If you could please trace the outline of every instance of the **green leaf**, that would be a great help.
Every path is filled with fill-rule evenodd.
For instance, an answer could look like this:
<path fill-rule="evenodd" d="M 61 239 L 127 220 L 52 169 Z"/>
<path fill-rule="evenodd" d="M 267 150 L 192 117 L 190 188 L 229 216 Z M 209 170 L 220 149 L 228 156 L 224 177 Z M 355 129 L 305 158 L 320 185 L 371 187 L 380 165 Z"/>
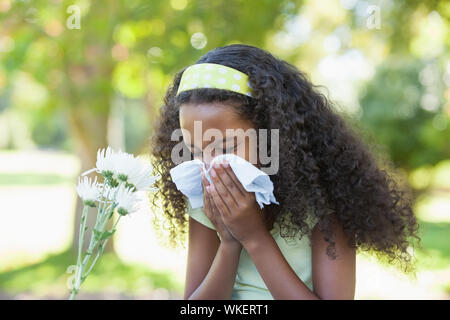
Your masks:
<path fill-rule="evenodd" d="M 95 240 L 97 241 L 101 240 L 102 234 L 103 233 L 95 229 L 93 229 L 94 237 Z"/>
<path fill-rule="evenodd" d="M 115 230 L 111 231 L 113 232 L 106 231 L 102 234 L 100 240 L 104 240 L 109 238 L 110 237 L 114 234 Z"/>
<path fill-rule="evenodd" d="M 95 229 L 93 230 L 94 232 L 95 240 L 99 241 L 107 239 L 113 235 L 115 231 L 116 230 L 110 231 L 112 232 L 108 231 L 101 232 Z"/>

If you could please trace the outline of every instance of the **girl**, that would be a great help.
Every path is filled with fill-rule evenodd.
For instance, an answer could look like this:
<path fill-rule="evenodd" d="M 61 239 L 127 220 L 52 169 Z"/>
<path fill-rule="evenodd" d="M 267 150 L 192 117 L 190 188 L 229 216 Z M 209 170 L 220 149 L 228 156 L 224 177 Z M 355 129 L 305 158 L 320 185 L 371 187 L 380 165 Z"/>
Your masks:
<path fill-rule="evenodd" d="M 160 175 L 159 190 L 152 204 L 161 204 L 165 222 L 169 223 L 170 241 L 183 240 L 188 226 L 188 256 L 184 299 L 354 299 L 355 285 L 355 258 L 357 249 L 373 252 L 403 266 L 406 273 L 414 269 L 409 249 L 412 237 L 417 238 L 418 225 L 412 210 L 410 201 L 388 173 L 380 168 L 368 148 L 332 108 L 329 102 L 296 67 L 256 47 L 240 44 L 216 48 L 202 56 L 194 66 L 201 69 L 186 68 L 180 71 L 167 91 L 152 143 L 153 165 Z M 184 147 L 208 166 L 212 157 L 217 156 L 217 148 L 223 148 L 223 153 L 236 153 L 239 148 L 244 148 L 244 157 L 248 162 L 254 150 L 259 150 L 263 142 L 266 150 L 271 150 L 273 141 L 251 141 L 242 135 L 230 139 L 235 143 L 229 148 L 230 137 L 226 136 L 226 129 L 279 129 L 279 170 L 270 177 L 274 184 L 274 195 L 279 203 L 266 206 L 261 210 L 255 201 L 254 193 L 246 192 L 227 163 L 214 165 L 210 172 L 212 183 L 208 183 L 203 174 L 203 208 L 193 209 L 172 181 L 169 172 L 176 164 L 173 160 L 173 150 L 179 142 L 172 139 L 172 132 L 182 128 Z M 225 134 L 224 139 L 210 142 L 194 135 L 195 121 L 201 121 L 203 131 L 213 128 Z M 205 149 L 213 143 L 216 151 L 206 155 Z M 240 85 L 230 83 L 232 74 Z M 222 80 L 215 78 L 220 72 L 225 76 Z M 256 166 L 261 167 L 259 159 Z"/>

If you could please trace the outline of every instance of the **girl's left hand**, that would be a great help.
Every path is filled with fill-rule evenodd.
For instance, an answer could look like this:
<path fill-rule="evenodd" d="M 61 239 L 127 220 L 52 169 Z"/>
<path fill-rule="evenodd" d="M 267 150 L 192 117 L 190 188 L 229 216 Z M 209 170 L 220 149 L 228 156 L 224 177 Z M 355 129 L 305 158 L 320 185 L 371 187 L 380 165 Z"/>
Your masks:
<path fill-rule="evenodd" d="M 236 239 L 243 245 L 258 238 L 263 232 L 268 232 L 265 226 L 262 210 L 257 203 L 253 192 L 247 192 L 239 181 L 228 163 L 219 164 L 215 163 L 209 172 L 213 183 L 207 188 L 214 202 L 222 217 L 224 223 Z"/>

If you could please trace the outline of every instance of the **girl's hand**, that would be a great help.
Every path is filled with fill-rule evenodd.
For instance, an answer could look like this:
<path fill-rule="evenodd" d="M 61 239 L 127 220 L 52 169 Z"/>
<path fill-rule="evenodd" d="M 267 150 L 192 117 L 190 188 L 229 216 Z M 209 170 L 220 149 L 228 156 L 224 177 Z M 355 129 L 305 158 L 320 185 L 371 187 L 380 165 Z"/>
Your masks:
<path fill-rule="evenodd" d="M 219 234 L 221 239 L 221 243 L 227 244 L 240 245 L 239 241 L 231 234 L 223 222 L 220 213 L 212 200 L 210 193 L 207 191 L 207 187 L 210 185 L 204 174 L 203 167 L 201 167 L 202 184 L 203 192 L 203 201 L 204 205 L 203 209 L 206 215 L 212 223 Z"/>
<path fill-rule="evenodd" d="M 262 210 L 257 203 L 253 192 L 247 192 L 239 181 L 228 163 L 220 164 L 216 163 L 210 171 L 213 184 L 209 187 L 213 202 L 217 208 L 227 228 L 236 239 L 244 245 L 249 242 L 258 239 L 261 234 L 268 232 L 265 226 Z"/>

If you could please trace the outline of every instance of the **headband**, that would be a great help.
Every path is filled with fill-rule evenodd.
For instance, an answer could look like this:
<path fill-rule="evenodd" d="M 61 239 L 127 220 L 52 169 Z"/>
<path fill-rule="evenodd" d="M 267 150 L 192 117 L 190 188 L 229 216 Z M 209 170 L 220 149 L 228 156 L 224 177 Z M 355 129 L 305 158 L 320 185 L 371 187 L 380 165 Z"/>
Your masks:
<path fill-rule="evenodd" d="M 219 64 L 209 63 L 193 64 L 184 70 L 182 75 L 177 93 L 177 95 L 181 92 L 197 88 L 218 88 L 233 91 L 252 97 L 251 88 L 247 74 L 233 68 Z"/>

